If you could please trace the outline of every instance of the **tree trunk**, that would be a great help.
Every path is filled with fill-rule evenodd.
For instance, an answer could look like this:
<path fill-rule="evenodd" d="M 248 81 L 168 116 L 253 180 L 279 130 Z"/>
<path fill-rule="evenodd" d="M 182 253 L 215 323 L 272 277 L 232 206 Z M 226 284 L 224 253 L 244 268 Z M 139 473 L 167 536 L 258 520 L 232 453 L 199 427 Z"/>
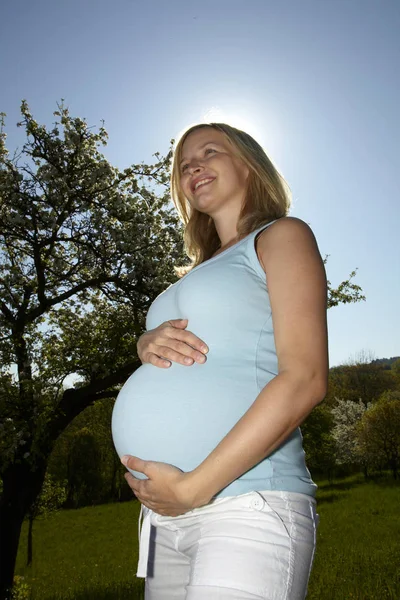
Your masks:
<path fill-rule="evenodd" d="M 0 562 L 1 566 L 0 575 L 0 600 L 8 600 L 11 595 L 11 590 L 13 582 L 18 546 L 23 519 L 23 516 L 18 506 L 13 506 L 8 502 L 2 502 L 0 508 Z"/>
<path fill-rule="evenodd" d="M 391 471 L 392 471 L 393 477 L 396 481 L 397 480 L 398 474 L 398 460 L 396 456 L 392 454 L 386 453 L 389 454 L 388 459 L 388 465 Z"/>
<path fill-rule="evenodd" d="M 33 559 L 33 526 L 34 516 L 32 511 L 30 511 L 29 514 L 29 526 L 28 531 L 27 552 L 27 566 L 31 566 Z"/>
<path fill-rule="evenodd" d="M 112 467 L 113 467 L 112 472 L 111 485 L 110 492 L 111 498 L 114 502 L 116 500 L 121 501 L 121 497 L 119 481 L 119 468 L 120 462 L 117 456 L 114 452 Z"/>
<path fill-rule="evenodd" d="M 0 499 L 0 600 L 8 600 L 13 582 L 17 554 L 22 524 L 32 505 L 40 493 L 45 475 L 48 457 L 52 449 L 53 443 L 70 422 L 88 406 L 98 399 L 117 396 L 117 391 L 105 389 L 122 381 L 138 367 L 137 361 L 122 368 L 117 372 L 83 388 L 66 390 L 58 407 L 57 415 L 48 425 L 47 430 L 43 435 L 40 455 L 36 455 L 34 468 L 21 456 L 15 456 L 16 461 L 8 466 L 1 474 L 3 481 L 3 492 Z M 20 382 L 20 397 L 22 405 L 29 407 L 28 416 L 33 411 L 34 403 L 32 397 L 31 374 L 29 362 L 26 356 L 25 341 L 18 337 L 16 348 L 18 356 L 18 362 Z M 31 448 L 31 440 L 27 440 L 23 450 L 24 454 Z"/>
<path fill-rule="evenodd" d="M 0 600 L 8 600 L 13 581 L 22 523 L 32 504 L 40 492 L 45 473 L 45 467 L 42 465 L 32 472 L 29 471 L 29 466 L 21 463 L 14 463 L 2 474 L 3 482 L 3 492 L 0 503 Z"/>

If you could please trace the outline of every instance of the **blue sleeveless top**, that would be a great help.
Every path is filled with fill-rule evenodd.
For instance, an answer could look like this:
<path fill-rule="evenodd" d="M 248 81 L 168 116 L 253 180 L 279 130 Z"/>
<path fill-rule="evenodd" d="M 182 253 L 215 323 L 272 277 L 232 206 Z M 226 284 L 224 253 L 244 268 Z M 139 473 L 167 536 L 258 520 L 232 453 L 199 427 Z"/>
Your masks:
<path fill-rule="evenodd" d="M 255 237 L 272 223 L 259 228 L 226 250 L 196 267 L 157 297 L 148 311 L 146 325 L 149 331 L 169 319 L 188 318 L 187 328 L 206 342 L 209 348 L 206 363 L 187 366 L 174 363 L 167 370 L 146 363 L 134 372 L 122 388 L 115 405 L 112 420 L 112 431 L 117 451 L 120 455 L 131 454 L 146 460 L 155 460 L 170 463 L 185 471 L 193 470 L 206 458 L 249 408 L 260 392 L 278 373 L 271 309 L 265 272 L 260 265 L 255 248 Z M 282 445 L 266 458 L 218 493 L 216 497 L 237 495 L 253 491 L 276 490 L 297 492 L 315 496 L 317 486 L 313 482 L 306 466 L 301 433 L 298 427 Z"/>

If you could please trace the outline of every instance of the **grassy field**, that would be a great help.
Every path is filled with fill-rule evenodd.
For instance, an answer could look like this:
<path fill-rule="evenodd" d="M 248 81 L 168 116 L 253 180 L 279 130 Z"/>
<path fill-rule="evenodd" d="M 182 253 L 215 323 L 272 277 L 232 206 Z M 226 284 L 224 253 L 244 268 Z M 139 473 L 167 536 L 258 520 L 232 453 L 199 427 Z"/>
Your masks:
<path fill-rule="evenodd" d="M 365 483 L 361 477 L 353 477 L 331 484 L 319 481 L 318 500 L 318 512 L 320 516 L 316 557 L 309 587 L 308 600 L 400 600 L 400 487 L 388 479 Z M 34 526 L 34 559 L 32 567 L 25 569 L 27 528 L 24 527 L 18 559 L 17 574 L 22 577 L 21 582 L 28 585 L 31 593 L 23 593 L 22 589 L 19 599 L 46 600 L 134 600 L 143 598 L 143 582 L 135 576 L 137 560 L 137 535 L 138 503 L 131 502 L 60 512 L 44 520 L 37 521 Z"/>

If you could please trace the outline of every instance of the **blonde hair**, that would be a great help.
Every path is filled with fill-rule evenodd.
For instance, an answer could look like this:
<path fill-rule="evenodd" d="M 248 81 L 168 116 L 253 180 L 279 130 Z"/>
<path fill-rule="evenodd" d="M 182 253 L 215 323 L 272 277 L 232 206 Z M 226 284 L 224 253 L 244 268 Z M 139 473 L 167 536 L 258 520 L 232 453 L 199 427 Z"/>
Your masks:
<path fill-rule="evenodd" d="M 175 267 L 175 272 L 181 278 L 192 269 L 210 258 L 220 248 L 220 241 L 213 220 L 210 216 L 191 207 L 180 186 L 180 165 L 183 145 L 189 134 L 198 129 L 206 127 L 210 127 L 223 133 L 227 140 L 233 146 L 234 154 L 244 162 L 249 170 L 245 197 L 237 224 L 238 240 L 244 237 L 263 225 L 282 217 L 287 216 L 290 206 L 290 188 L 260 145 L 247 133 L 224 123 L 205 123 L 192 126 L 184 132 L 176 144 L 172 160 L 171 179 L 171 196 L 180 218 L 184 225 L 184 248 L 187 255 L 192 261 L 190 265 Z"/>

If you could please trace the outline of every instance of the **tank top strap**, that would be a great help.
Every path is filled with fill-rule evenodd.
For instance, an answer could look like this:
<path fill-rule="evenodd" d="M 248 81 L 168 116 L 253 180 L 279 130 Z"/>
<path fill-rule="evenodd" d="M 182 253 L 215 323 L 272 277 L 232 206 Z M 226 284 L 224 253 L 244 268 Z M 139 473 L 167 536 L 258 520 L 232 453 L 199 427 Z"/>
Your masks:
<path fill-rule="evenodd" d="M 264 224 L 253 231 L 250 235 L 253 235 L 254 239 L 258 237 L 260 233 L 274 223 L 280 219 L 274 219 L 268 223 Z"/>
<path fill-rule="evenodd" d="M 251 266 L 260 277 L 265 281 L 266 276 L 264 271 L 261 265 L 257 254 L 256 247 L 257 240 L 260 234 L 267 228 L 279 219 L 276 219 L 259 227 L 249 234 L 246 244 L 244 249 L 246 257 Z"/>

